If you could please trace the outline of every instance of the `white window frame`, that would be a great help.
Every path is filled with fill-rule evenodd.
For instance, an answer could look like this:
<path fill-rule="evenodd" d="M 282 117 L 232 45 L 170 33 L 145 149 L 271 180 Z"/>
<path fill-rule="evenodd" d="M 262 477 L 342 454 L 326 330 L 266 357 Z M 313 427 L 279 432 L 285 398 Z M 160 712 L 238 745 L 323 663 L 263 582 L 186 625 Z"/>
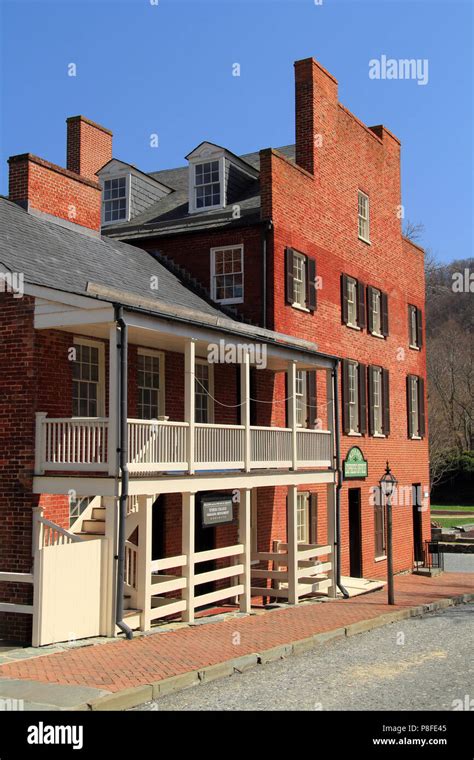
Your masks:
<path fill-rule="evenodd" d="M 208 418 L 207 423 L 199 423 L 196 418 L 196 424 L 213 424 L 214 422 L 214 365 L 209 363 L 206 359 L 195 358 L 195 394 L 198 395 L 197 386 L 199 382 L 197 378 L 196 367 L 199 365 L 208 367 L 209 387 L 207 397 L 207 416 Z M 195 404 L 195 415 L 197 411 L 197 404 Z M 204 395 L 202 392 L 200 395 Z"/>
<path fill-rule="evenodd" d="M 347 276 L 346 282 L 347 284 L 347 325 L 356 328 L 358 327 L 357 321 L 358 311 L 358 293 L 357 280 L 351 277 Z"/>
<path fill-rule="evenodd" d="M 296 523 L 297 543 L 301 543 L 308 544 L 310 535 L 310 505 L 309 492 L 301 492 L 297 491 L 297 506 Z"/>
<path fill-rule="evenodd" d="M 214 247 L 210 249 L 211 259 L 211 271 L 210 275 L 211 283 L 211 297 L 216 303 L 229 304 L 236 304 L 244 302 L 244 244 L 237 244 L 235 245 L 231 245 Z M 242 295 L 243 296 L 225 299 L 218 299 L 217 295 L 216 278 L 222 275 L 216 273 L 216 254 L 221 252 L 238 250 L 236 249 L 240 249 L 241 263 L 242 287 Z"/>
<path fill-rule="evenodd" d="M 409 347 L 413 349 L 419 350 L 419 346 L 418 325 L 417 315 L 418 309 L 413 304 L 409 304 L 410 310 L 409 341 Z"/>
<path fill-rule="evenodd" d="M 373 432 L 375 436 L 383 436 L 383 405 L 382 395 L 383 391 L 382 386 L 382 369 L 379 367 L 373 367 L 372 370 L 373 398 L 373 412 L 374 430 Z"/>
<path fill-rule="evenodd" d="M 348 401 L 349 411 L 349 420 L 350 434 L 359 434 L 359 400 L 358 377 L 358 362 L 348 361 L 348 393 L 349 397 Z"/>
<path fill-rule="evenodd" d="M 92 347 L 98 349 L 99 368 L 98 372 L 97 391 L 97 417 L 105 417 L 105 347 L 103 343 L 86 338 L 78 337 L 74 337 L 73 342 L 74 346 L 80 345 Z M 94 381 L 83 381 L 86 382 L 96 382 Z M 73 377 L 73 385 L 75 381 Z"/>
<path fill-rule="evenodd" d="M 137 356 L 147 356 L 157 358 L 159 359 L 159 378 L 158 401 L 158 417 L 165 415 L 165 356 L 164 352 L 151 349 L 138 348 L 137 352 Z M 137 391 L 138 395 L 137 400 L 137 413 L 139 419 L 153 419 L 155 418 L 140 417 L 140 413 L 139 409 L 140 405 L 140 388 L 145 388 L 144 386 L 140 386 L 138 379 L 139 369 L 137 360 Z M 157 390 L 155 389 L 147 389 L 150 390 Z"/>
<path fill-rule="evenodd" d="M 358 190 L 358 235 L 359 239 L 367 243 L 370 243 L 370 215 L 369 198 L 367 194 L 360 190 Z"/>
<path fill-rule="evenodd" d="M 296 373 L 295 392 L 296 404 L 296 426 L 302 428 L 307 428 L 307 380 L 306 371 L 302 370 L 297 370 Z"/>
<path fill-rule="evenodd" d="M 381 298 L 381 291 L 373 287 L 371 292 L 372 296 L 372 302 L 370 306 L 372 313 L 372 334 L 378 337 L 383 337 L 381 330 L 382 330 Z"/>
<path fill-rule="evenodd" d="M 189 213 L 202 213 L 219 208 L 224 208 L 226 204 L 225 169 L 225 157 L 223 154 L 218 156 L 214 155 L 203 156 L 190 160 L 189 167 L 190 171 L 189 192 Z M 207 206 L 197 207 L 196 200 L 196 166 L 217 162 L 219 171 L 220 203 Z"/>
<path fill-rule="evenodd" d="M 306 265 L 307 256 L 297 251 L 293 251 L 293 293 L 294 297 L 293 306 L 305 309 L 307 308 L 306 297 L 306 280 L 307 276 Z M 300 292 L 298 297 L 297 293 L 298 289 Z"/>
<path fill-rule="evenodd" d="M 131 186 L 131 172 L 125 172 L 127 173 L 122 173 L 101 177 L 102 190 L 101 213 L 102 225 L 105 226 L 124 223 L 130 220 L 130 208 Z M 105 215 L 106 203 L 111 201 L 105 201 L 104 197 L 105 191 L 105 186 L 107 182 L 119 179 L 125 179 L 125 217 L 118 219 L 106 220 Z"/>
<path fill-rule="evenodd" d="M 416 439 L 420 438 L 419 429 L 419 398 L 418 387 L 419 379 L 416 375 L 412 375 L 411 384 L 411 405 L 412 427 L 412 438 Z"/>

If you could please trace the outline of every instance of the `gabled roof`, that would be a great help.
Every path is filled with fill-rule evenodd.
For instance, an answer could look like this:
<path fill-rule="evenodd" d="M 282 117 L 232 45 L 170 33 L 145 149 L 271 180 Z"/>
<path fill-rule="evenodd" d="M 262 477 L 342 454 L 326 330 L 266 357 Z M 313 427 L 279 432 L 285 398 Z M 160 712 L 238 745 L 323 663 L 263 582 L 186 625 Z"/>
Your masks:
<path fill-rule="evenodd" d="M 257 178 L 249 183 L 240 196 L 232 202 L 240 206 L 241 219 L 233 219 L 229 209 L 217 209 L 188 214 L 188 196 L 189 166 L 181 167 L 153 172 L 148 175 L 174 190 L 166 196 L 159 200 L 143 213 L 128 222 L 107 226 L 106 235 L 120 239 L 139 239 L 195 230 L 227 226 L 238 226 L 245 223 L 254 223 L 260 221 L 260 184 Z M 260 167 L 259 151 L 237 157 L 258 172 Z M 276 149 L 293 162 L 295 155 L 295 145 L 289 145 Z"/>

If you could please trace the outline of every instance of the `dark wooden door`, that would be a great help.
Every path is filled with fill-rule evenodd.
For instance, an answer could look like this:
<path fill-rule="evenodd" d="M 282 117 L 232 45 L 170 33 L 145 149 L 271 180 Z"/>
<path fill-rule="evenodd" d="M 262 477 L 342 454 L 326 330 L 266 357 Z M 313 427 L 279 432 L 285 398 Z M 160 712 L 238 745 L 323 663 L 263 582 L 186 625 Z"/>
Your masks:
<path fill-rule="evenodd" d="M 362 577 L 362 540 L 361 517 L 361 493 L 360 489 L 349 489 L 349 538 L 350 560 L 350 577 Z"/>
<path fill-rule="evenodd" d="M 415 562 L 421 562 L 423 559 L 423 548 L 422 525 L 422 514 L 421 510 L 422 506 L 421 491 L 421 484 L 412 484 L 412 491 L 413 517 L 413 535 L 414 557 Z"/>

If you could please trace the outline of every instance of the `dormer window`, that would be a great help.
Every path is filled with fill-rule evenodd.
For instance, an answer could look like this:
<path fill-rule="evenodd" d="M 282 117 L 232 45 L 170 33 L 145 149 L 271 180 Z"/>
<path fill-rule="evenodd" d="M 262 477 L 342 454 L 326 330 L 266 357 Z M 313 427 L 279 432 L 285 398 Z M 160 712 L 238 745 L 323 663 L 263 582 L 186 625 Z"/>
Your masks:
<path fill-rule="evenodd" d="M 219 161 L 215 160 L 197 164 L 195 166 L 194 200 L 196 209 L 213 207 L 221 205 L 221 189 L 220 178 Z"/>
<path fill-rule="evenodd" d="M 128 177 L 123 176 L 105 180 L 103 186 L 103 223 L 109 223 L 128 219 L 128 213 L 127 209 L 128 197 L 127 189 L 128 183 Z"/>

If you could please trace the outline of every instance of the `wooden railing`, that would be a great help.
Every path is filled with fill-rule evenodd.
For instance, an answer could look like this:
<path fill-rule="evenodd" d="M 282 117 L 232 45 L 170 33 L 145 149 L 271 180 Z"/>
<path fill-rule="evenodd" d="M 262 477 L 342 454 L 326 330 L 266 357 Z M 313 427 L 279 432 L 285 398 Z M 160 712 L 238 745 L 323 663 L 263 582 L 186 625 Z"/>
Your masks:
<path fill-rule="evenodd" d="M 151 474 L 159 472 L 175 472 L 216 469 L 250 469 L 304 467 L 326 468 L 332 465 L 332 436 L 329 431 L 298 429 L 294 436 L 291 428 L 251 427 L 247 430 L 243 425 L 194 424 L 191 429 L 187 422 L 128 419 L 129 473 Z M 36 473 L 41 474 L 47 471 L 108 471 L 108 420 L 104 418 L 70 418 L 52 419 L 40 412 L 37 416 L 36 443 Z M 188 437 L 194 434 L 194 445 L 190 448 Z M 192 461 L 187 461 L 192 452 Z"/>
<path fill-rule="evenodd" d="M 297 588 L 292 590 L 296 603 L 303 596 L 314 593 L 326 593 L 334 581 L 331 576 L 333 565 L 330 559 L 332 550 L 330 545 L 306 544 L 300 543 L 297 548 L 296 559 L 296 578 Z M 288 600 L 290 593 L 291 574 L 289 572 L 289 565 L 288 544 L 275 540 L 272 552 L 258 552 L 252 554 L 252 560 L 267 567 L 252 567 L 251 572 L 252 581 L 260 581 L 263 585 L 252 585 L 251 590 L 252 596 L 258 596 Z"/>

